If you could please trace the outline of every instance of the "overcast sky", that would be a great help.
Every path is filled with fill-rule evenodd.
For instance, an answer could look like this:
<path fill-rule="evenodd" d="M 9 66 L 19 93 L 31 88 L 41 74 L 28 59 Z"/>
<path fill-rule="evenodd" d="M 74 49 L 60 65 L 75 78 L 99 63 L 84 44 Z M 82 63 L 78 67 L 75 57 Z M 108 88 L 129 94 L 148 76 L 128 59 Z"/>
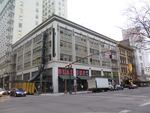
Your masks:
<path fill-rule="evenodd" d="M 68 19 L 79 24 L 96 31 L 113 39 L 118 40 L 122 40 L 122 35 L 120 27 L 123 28 L 125 25 L 126 19 L 124 15 L 123 17 L 123 11 L 131 5 L 136 3 L 139 1 L 137 0 L 68 0 Z M 146 1 L 150 1 L 150 0 L 146 0 Z"/>

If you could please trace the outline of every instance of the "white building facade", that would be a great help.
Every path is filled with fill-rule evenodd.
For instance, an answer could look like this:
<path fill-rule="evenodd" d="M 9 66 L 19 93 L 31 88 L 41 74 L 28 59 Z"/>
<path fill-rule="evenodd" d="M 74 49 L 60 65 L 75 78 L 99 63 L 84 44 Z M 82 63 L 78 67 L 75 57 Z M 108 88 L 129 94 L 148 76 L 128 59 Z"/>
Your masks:
<path fill-rule="evenodd" d="M 119 82 L 118 67 L 117 42 L 114 40 L 93 31 L 77 24 L 55 15 L 52 16 L 52 17 L 44 22 L 18 41 L 13 45 L 13 51 L 15 58 L 16 67 L 15 68 L 16 73 L 15 80 L 20 80 L 25 81 L 32 80 L 37 82 L 38 85 L 41 73 L 41 67 L 44 66 L 43 77 L 43 83 L 42 88 L 46 90 L 43 92 L 50 92 L 50 91 L 55 93 L 59 92 L 63 92 L 65 84 L 64 81 L 67 80 L 67 85 L 72 87 L 76 85 L 78 90 L 87 90 L 87 77 L 105 77 L 114 79 Z M 74 62 L 68 70 L 64 67 L 73 62 Z M 83 85 L 83 89 L 81 89 L 80 85 Z M 43 42 L 45 46 L 43 50 Z M 34 80 L 31 78 L 37 78 Z M 72 79 L 76 77 L 78 79 Z M 71 82 L 68 80 L 71 79 Z M 51 88 L 52 90 L 48 89 Z M 111 59 L 110 55 L 111 53 Z"/>
<path fill-rule="evenodd" d="M 0 49 L 1 47 L 0 56 L 0 79 L 3 75 L 3 77 L 7 77 L 10 72 L 9 64 L 11 59 L 10 58 L 12 50 L 12 44 L 14 43 L 25 35 L 42 22 L 42 1 L 40 0 L 0 0 Z M 7 79 L 9 79 L 8 77 Z"/>
<path fill-rule="evenodd" d="M 43 0 L 43 16 L 42 17 L 43 21 L 47 19 L 54 14 L 64 18 L 67 18 L 67 0 Z"/>

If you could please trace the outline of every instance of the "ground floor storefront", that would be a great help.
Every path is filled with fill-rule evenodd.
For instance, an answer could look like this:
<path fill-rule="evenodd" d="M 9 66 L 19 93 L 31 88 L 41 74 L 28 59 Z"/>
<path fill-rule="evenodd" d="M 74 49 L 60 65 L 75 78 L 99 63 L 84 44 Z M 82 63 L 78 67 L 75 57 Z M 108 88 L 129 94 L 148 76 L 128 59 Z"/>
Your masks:
<path fill-rule="evenodd" d="M 115 76 L 114 73 L 111 69 L 106 69 L 104 68 L 102 69 L 90 67 L 90 68 L 86 66 L 76 66 L 69 68 L 65 68 L 65 66 L 61 65 L 54 65 L 56 66 L 52 66 L 44 70 L 44 72 L 34 81 L 36 88 L 36 90 L 41 92 L 44 93 L 53 93 L 64 92 L 64 93 L 68 92 L 83 91 L 87 91 L 88 89 L 88 84 L 87 80 L 91 78 L 92 77 L 103 77 L 110 78 L 114 79 L 119 80 L 119 78 L 118 74 L 115 73 Z M 30 79 L 38 74 L 38 71 L 32 71 L 28 72 L 22 72 L 25 74 L 19 74 L 16 76 L 16 80 L 28 81 Z"/>

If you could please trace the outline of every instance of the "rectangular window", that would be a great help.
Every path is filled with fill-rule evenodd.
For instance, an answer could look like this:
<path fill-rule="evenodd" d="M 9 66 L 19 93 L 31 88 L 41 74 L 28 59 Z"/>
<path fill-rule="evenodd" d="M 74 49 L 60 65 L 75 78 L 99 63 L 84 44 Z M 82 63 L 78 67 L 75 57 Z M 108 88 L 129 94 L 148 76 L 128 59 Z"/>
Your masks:
<path fill-rule="evenodd" d="M 19 23 L 19 28 L 22 28 L 22 23 Z"/>

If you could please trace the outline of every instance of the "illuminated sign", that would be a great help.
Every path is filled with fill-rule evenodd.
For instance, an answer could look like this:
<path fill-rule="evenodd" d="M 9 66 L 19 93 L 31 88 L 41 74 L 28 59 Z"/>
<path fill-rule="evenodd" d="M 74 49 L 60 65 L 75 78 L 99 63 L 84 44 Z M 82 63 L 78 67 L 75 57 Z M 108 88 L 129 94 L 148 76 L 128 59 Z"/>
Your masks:
<path fill-rule="evenodd" d="M 58 76 L 69 75 L 73 75 L 73 69 L 71 68 L 67 69 L 69 68 L 58 68 Z"/>
<path fill-rule="evenodd" d="M 76 71 L 76 75 L 79 76 L 89 76 L 89 70 L 81 69 L 77 69 Z"/>

